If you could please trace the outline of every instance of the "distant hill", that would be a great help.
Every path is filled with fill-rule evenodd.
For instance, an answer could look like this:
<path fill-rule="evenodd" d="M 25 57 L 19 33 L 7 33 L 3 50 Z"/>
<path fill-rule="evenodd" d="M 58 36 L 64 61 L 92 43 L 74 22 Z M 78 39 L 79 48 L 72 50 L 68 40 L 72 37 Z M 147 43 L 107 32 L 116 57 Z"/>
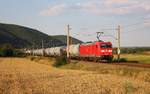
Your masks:
<path fill-rule="evenodd" d="M 57 35 L 53 36 L 50 37 L 52 37 L 59 40 L 65 44 L 66 44 L 67 39 L 66 35 Z M 72 45 L 73 44 L 83 43 L 83 41 L 77 39 L 72 37 L 70 37 Z"/>
<path fill-rule="evenodd" d="M 49 35 L 43 33 L 37 30 L 21 26 L 17 25 L 9 24 L 4 24 L 0 23 L 0 46 L 2 46 L 4 44 L 8 44 L 8 43 L 12 45 L 14 46 L 12 47 L 19 48 L 24 48 L 28 47 L 41 48 L 42 43 L 42 39 L 44 43 L 44 47 L 50 47 L 54 44 L 56 45 L 54 46 L 65 45 L 62 41 L 59 40 L 49 36 Z"/>
<path fill-rule="evenodd" d="M 5 44 L 11 44 L 13 47 L 18 48 L 41 48 L 42 46 L 42 40 L 45 48 L 55 46 L 61 46 L 66 45 L 66 36 L 64 35 L 50 36 L 37 30 L 22 26 L 12 24 L 8 24 L 0 23 L 0 47 Z M 73 43 L 74 44 L 81 43 L 83 42 L 79 40 L 74 38 L 71 38 Z"/>

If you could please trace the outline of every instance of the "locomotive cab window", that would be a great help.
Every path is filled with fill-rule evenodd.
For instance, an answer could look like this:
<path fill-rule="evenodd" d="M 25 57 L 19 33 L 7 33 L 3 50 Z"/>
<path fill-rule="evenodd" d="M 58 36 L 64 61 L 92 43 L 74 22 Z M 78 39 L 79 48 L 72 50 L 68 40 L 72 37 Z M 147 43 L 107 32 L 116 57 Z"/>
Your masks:
<path fill-rule="evenodd" d="M 100 47 L 103 48 L 112 48 L 112 45 L 110 44 L 101 44 Z"/>

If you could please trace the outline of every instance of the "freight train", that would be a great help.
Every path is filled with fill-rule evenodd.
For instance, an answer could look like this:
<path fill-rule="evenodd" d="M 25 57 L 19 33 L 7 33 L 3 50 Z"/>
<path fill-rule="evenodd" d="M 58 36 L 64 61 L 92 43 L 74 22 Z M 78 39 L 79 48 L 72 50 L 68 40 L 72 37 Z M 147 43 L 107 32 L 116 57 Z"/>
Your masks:
<path fill-rule="evenodd" d="M 87 60 L 96 61 L 96 62 L 104 60 L 109 62 L 112 61 L 113 57 L 112 43 L 110 42 L 97 41 L 95 42 L 85 43 L 81 44 L 77 44 L 71 45 L 69 46 L 69 50 L 70 58 L 74 59 Z M 42 49 L 30 50 L 25 51 L 26 54 L 30 54 L 38 56 L 53 56 L 53 57 L 66 55 L 66 46 L 63 46 L 59 47 L 54 47 Z"/>

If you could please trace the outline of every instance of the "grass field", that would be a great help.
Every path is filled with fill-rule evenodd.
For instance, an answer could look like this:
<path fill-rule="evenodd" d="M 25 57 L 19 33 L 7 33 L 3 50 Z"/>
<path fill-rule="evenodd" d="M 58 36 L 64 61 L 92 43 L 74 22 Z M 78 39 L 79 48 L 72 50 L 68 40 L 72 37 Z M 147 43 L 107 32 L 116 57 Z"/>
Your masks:
<path fill-rule="evenodd" d="M 19 58 L 0 58 L 0 94 L 150 94 L 150 69 L 132 68 L 117 66 L 115 66 L 103 64 L 92 64 L 87 62 L 86 64 L 81 62 L 69 64 L 66 65 L 61 68 L 54 68 L 52 65 L 53 62 L 54 64 L 54 60 L 45 58 L 43 59 Z M 130 69 L 129 71 L 125 71 L 126 69 Z M 71 70 L 69 69 L 74 69 L 75 70 Z M 130 74 L 131 72 L 131 75 L 127 75 Z"/>
<path fill-rule="evenodd" d="M 124 58 L 128 60 L 126 61 L 138 61 L 140 63 L 150 63 L 150 54 L 121 54 L 121 58 Z M 116 59 L 116 57 L 118 56 L 114 55 Z"/>

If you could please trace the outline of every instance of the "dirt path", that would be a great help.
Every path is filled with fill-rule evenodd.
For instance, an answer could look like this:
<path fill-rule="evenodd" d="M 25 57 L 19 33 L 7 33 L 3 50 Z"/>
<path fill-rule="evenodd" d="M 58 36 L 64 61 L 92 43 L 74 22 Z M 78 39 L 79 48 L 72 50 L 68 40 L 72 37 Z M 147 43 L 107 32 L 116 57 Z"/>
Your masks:
<path fill-rule="evenodd" d="M 87 71 L 81 71 L 67 70 L 57 69 L 51 66 L 37 63 L 28 59 L 22 58 L 0 58 L 0 94 L 150 94 L 150 86 L 148 82 L 141 81 L 123 77 L 112 75 L 99 74 Z M 42 62 L 48 62 L 47 60 L 43 60 Z"/>

